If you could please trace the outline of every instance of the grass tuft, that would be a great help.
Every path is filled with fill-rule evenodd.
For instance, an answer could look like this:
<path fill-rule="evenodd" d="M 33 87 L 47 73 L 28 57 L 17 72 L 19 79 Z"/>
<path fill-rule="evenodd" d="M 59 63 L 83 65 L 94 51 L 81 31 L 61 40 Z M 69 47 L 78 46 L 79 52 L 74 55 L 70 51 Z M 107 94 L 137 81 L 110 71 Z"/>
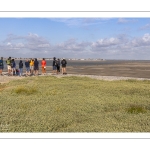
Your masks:
<path fill-rule="evenodd" d="M 21 86 L 17 87 L 14 91 L 15 93 L 20 94 L 33 94 L 37 92 L 37 89 L 34 87 L 26 87 Z"/>
<path fill-rule="evenodd" d="M 135 83 L 138 81 L 135 79 L 129 79 L 127 80 L 126 81 L 126 82 Z"/>
<path fill-rule="evenodd" d="M 128 109 L 127 107 L 127 112 L 133 114 L 146 113 L 147 111 L 145 107 L 144 106 L 136 105 L 130 105 Z"/>
<path fill-rule="evenodd" d="M 6 85 L 5 84 L 1 84 L 0 82 L 0 90 L 1 92 L 4 88 L 5 90 Z"/>

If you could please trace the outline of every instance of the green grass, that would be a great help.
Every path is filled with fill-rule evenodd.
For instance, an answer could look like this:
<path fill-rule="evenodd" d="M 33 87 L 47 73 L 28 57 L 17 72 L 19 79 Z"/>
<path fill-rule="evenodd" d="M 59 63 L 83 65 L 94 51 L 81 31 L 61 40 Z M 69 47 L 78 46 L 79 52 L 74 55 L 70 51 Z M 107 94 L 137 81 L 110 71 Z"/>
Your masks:
<path fill-rule="evenodd" d="M 150 81 L 147 80 L 143 81 L 132 80 L 120 81 L 107 81 L 92 79 L 85 77 L 69 77 L 57 78 L 53 76 L 27 78 L 20 80 L 14 80 L 4 85 L 0 85 L 0 131 L 3 132 L 150 132 Z"/>

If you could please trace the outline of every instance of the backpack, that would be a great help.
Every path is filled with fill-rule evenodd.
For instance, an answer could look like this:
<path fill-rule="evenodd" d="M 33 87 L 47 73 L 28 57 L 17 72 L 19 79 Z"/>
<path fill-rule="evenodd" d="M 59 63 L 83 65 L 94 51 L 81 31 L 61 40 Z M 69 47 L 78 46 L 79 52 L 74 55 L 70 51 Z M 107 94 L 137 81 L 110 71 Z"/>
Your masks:
<path fill-rule="evenodd" d="M 57 60 L 55 60 L 55 66 L 59 65 L 58 64 Z"/>
<path fill-rule="evenodd" d="M 17 66 L 16 65 L 15 62 L 11 62 L 13 63 L 11 64 L 13 68 Z"/>
<path fill-rule="evenodd" d="M 62 65 L 65 65 L 66 63 L 66 61 L 64 60 L 62 60 Z"/>

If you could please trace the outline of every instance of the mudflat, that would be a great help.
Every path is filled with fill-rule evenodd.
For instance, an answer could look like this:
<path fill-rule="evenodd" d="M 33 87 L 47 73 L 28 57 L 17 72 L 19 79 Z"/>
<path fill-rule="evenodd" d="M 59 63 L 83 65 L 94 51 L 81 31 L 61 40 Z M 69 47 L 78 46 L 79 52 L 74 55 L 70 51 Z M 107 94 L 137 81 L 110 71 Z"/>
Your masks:
<path fill-rule="evenodd" d="M 132 61 L 130 60 L 120 61 L 115 60 L 111 61 L 110 60 L 100 61 L 71 61 L 69 60 L 66 67 L 68 75 L 69 74 L 88 75 L 107 76 L 127 77 L 142 78 L 146 78 L 150 79 L 150 61 L 148 60 L 136 60 Z M 51 67 L 52 61 L 47 61 L 47 69 L 46 67 L 47 73 L 52 73 L 52 65 Z M 39 66 L 39 73 L 41 73 L 41 66 Z M 23 73 L 25 73 L 25 66 L 23 69 Z M 5 67 L 4 72 L 6 72 L 6 64 Z M 17 63 L 18 65 L 18 62 Z M 40 62 L 39 63 L 40 65 Z"/>
<path fill-rule="evenodd" d="M 92 65 L 86 66 L 82 65 L 78 66 L 67 66 L 67 72 L 73 74 L 91 75 L 108 76 L 112 76 L 127 77 L 144 78 L 150 78 L 150 61 L 121 61 L 119 62 L 118 62 L 110 64 L 106 64 L 100 65 L 101 64 L 96 65 Z"/>

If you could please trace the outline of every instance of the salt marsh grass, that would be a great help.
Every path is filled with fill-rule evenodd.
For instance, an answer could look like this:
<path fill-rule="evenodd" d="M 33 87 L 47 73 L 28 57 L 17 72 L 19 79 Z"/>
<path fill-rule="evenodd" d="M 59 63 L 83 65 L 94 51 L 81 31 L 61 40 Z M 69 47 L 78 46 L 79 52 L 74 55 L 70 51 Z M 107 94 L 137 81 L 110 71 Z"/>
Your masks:
<path fill-rule="evenodd" d="M 145 81 L 130 80 L 122 81 L 108 81 L 92 79 L 85 77 L 67 77 L 59 78 L 52 76 L 47 76 L 43 77 L 26 78 L 21 80 L 15 80 L 8 83 L 4 85 L 5 87 L 0 92 L 0 123 L 9 125 L 7 130 L 0 129 L 1 132 L 150 132 L 150 88 L 150 81 L 145 80 Z"/>

